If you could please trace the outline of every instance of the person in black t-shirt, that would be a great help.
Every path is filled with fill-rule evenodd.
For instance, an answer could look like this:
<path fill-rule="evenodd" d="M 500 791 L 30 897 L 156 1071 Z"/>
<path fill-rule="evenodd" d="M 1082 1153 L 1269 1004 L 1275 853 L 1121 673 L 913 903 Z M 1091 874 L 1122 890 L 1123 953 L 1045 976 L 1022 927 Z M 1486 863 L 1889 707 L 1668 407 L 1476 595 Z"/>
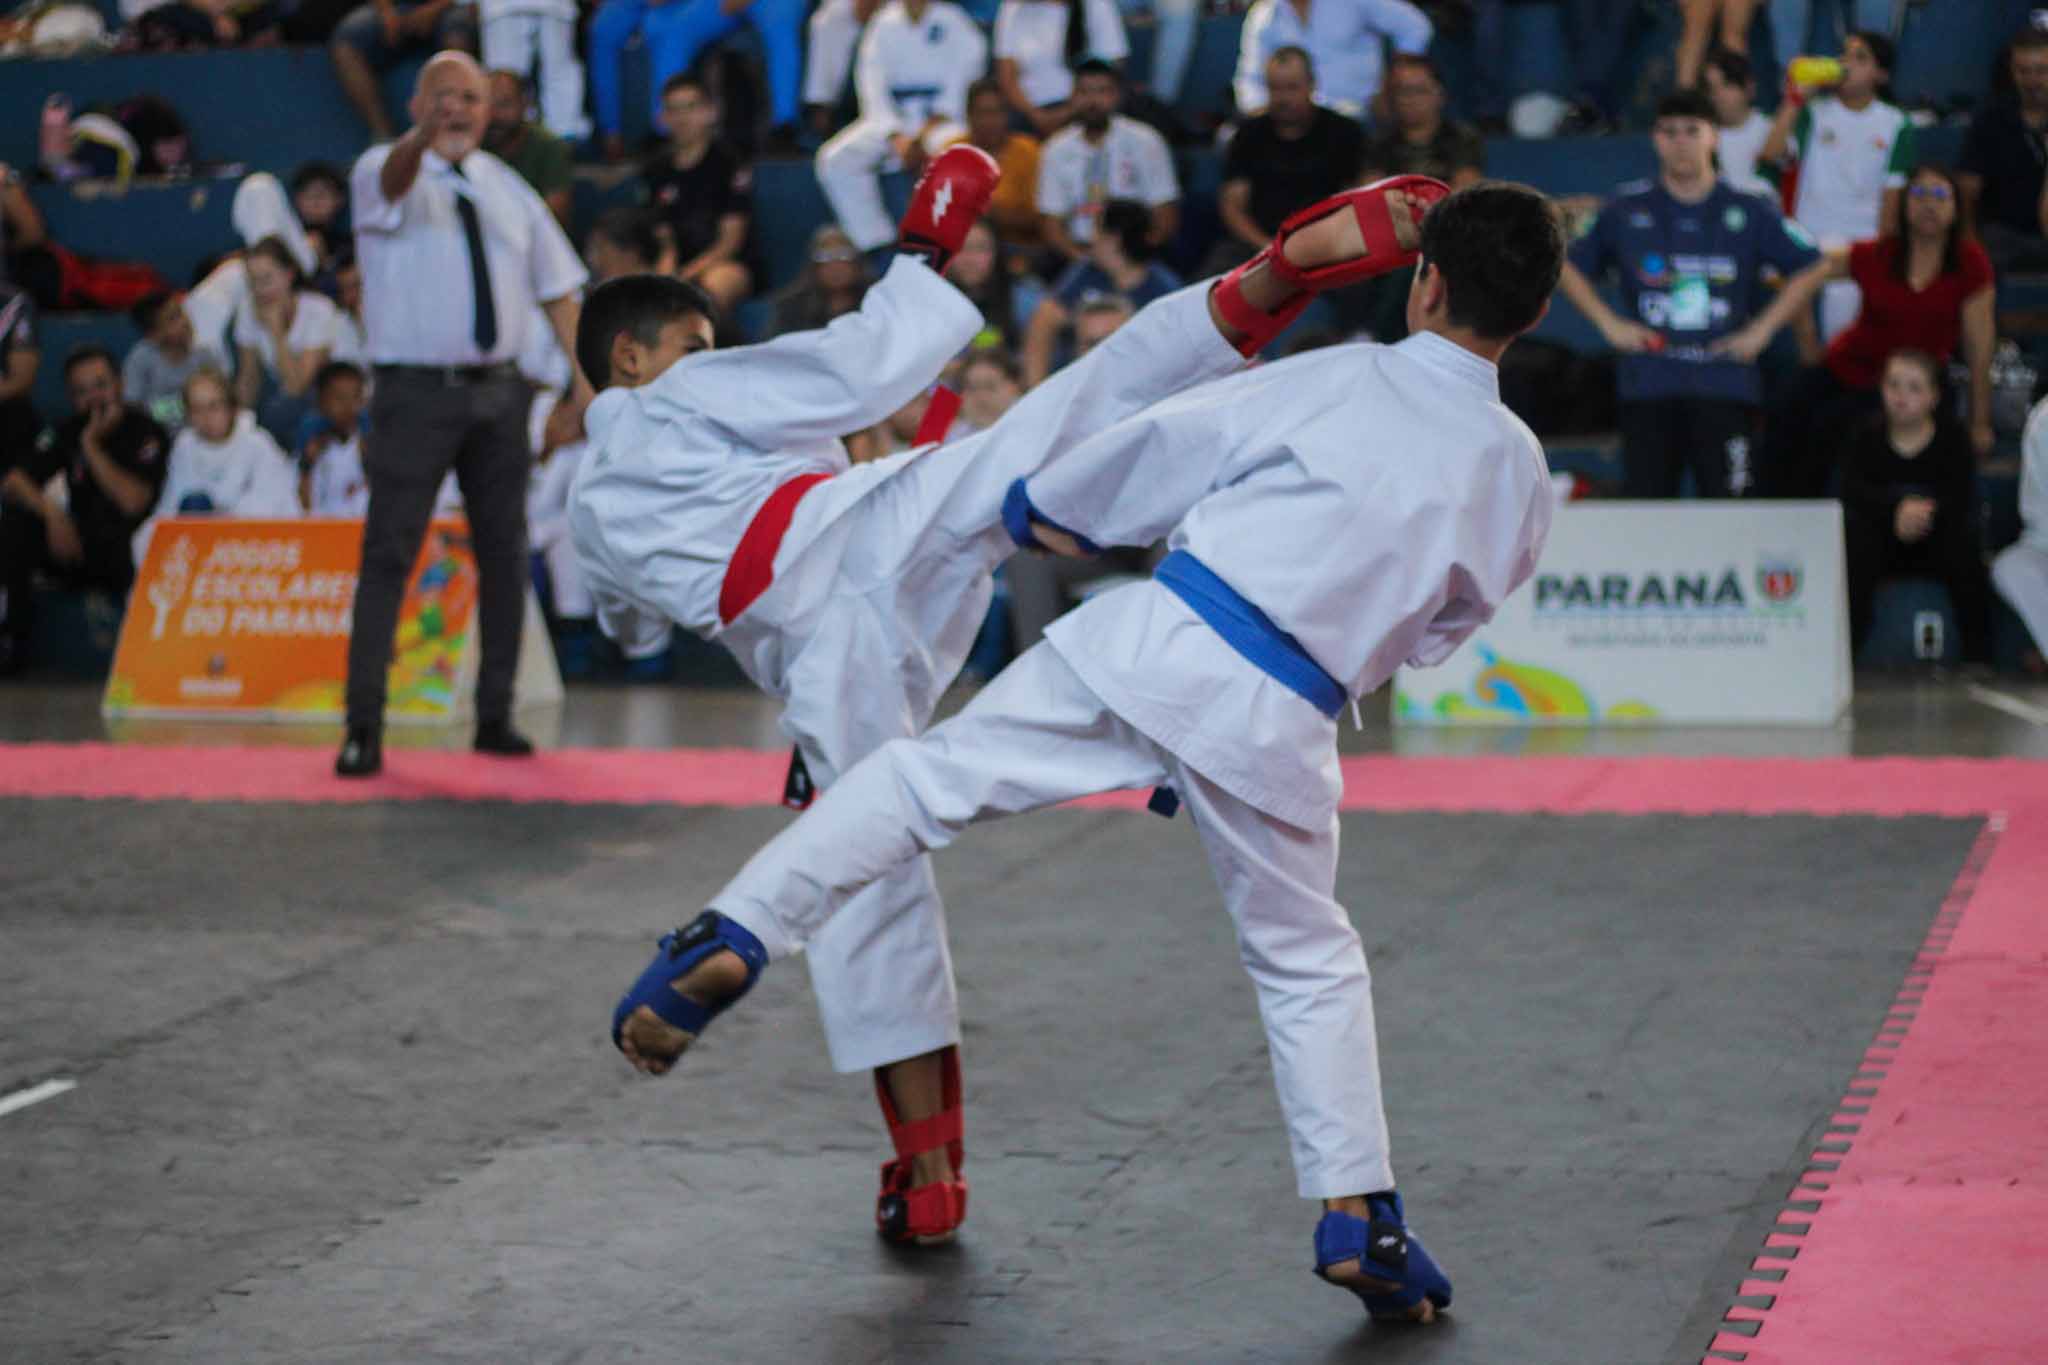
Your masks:
<path fill-rule="evenodd" d="M 1264 113 L 1242 123 L 1227 152 L 1218 208 L 1226 233 L 1203 263 L 1202 274 L 1226 272 L 1267 245 L 1287 215 L 1361 182 L 1366 137 L 1358 122 L 1314 103 L 1314 74 L 1309 54 L 1297 46 L 1279 48 L 1267 62 L 1265 76 L 1270 100 Z"/>
<path fill-rule="evenodd" d="M 1975 454 L 1964 432 L 1940 418 L 1940 365 L 1929 353 L 1901 348 L 1887 362 L 1882 386 L 1884 422 L 1859 429 L 1850 439 L 1841 465 L 1852 644 L 1859 651 L 1872 629 L 1876 588 L 1884 577 L 1902 571 L 1937 577 L 1947 588 L 1958 619 L 1964 662 L 1989 660 L 1990 591 L 1974 514 Z"/>
<path fill-rule="evenodd" d="M 2048 268 L 2048 214 L 2044 214 L 2044 183 L 2048 183 L 2048 32 L 2028 27 L 2010 43 L 2009 65 L 2017 100 L 1995 102 L 1973 117 L 1962 153 L 1959 180 L 1966 215 L 1999 272 Z"/>
<path fill-rule="evenodd" d="M 40 426 L 31 397 L 40 363 L 34 302 L 24 290 L 0 281 L 0 475 L 31 454 Z"/>
<path fill-rule="evenodd" d="M 76 414 L 58 428 L 48 448 L 8 467 L 0 479 L 0 592 L 4 592 L 4 615 L 0 615 L 0 672 L 18 666 L 30 624 L 32 578 L 38 570 L 49 570 L 76 584 L 124 594 L 134 577 L 130 538 L 155 504 L 165 476 L 169 440 L 163 429 L 139 408 L 123 403 L 120 375 L 113 356 L 102 347 L 86 345 L 71 353 L 64 372 Z M 66 506 L 45 496 L 44 487 L 60 471 L 65 477 Z"/>
<path fill-rule="evenodd" d="M 751 249 L 752 169 L 718 136 L 719 110 L 706 85 L 696 77 L 686 74 L 673 77 L 663 86 L 663 112 L 672 137 L 642 167 L 651 205 L 660 213 L 672 234 L 677 276 L 703 286 L 726 314 L 751 293 L 759 274 Z"/>

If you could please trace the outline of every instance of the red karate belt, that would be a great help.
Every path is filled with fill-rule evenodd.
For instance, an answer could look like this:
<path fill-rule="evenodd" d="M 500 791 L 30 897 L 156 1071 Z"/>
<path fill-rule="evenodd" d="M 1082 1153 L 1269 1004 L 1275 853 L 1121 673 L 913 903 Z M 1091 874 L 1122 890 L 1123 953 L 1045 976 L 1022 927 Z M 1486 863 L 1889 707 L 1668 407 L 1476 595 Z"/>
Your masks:
<path fill-rule="evenodd" d="M 729 625 L 772 586 L 774 560 L 800 500 L 813 487 L 831 477 L 827 472 L 797 476 L 776 488 L 764 502 L 740 538 L 721 585 L 718 608 L 721 625 Z"/>

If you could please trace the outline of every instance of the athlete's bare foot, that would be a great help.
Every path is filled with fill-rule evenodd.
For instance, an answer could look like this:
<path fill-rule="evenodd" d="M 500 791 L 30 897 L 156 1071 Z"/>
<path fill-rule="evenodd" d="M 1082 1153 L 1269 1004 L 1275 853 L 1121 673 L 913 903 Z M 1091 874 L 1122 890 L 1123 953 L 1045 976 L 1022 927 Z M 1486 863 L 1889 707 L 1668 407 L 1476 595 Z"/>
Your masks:
<path fill-rule="evenodd" d="M 619 1047 L 634 1067 L 649 1075 L 664 1075 L 696 1037 L 663 1021 L 649 1006 L 641 1005 L 628 1015 L 619 1028 Z M 709 1007 L 726 1000 L 746 987 L 748 967 L 736 953 L 722 948 L 704 959 L 670 987 L 695 1004 Z"/>
<path fill-rule="evenodd" d="M 1341 1287 L 1375 1295 L 1397 1292 L 1400 1286 L 1392 1282 L 1364 1273 L 1359 1259 L 1351 1259 L 1323 1268 L 1321 1273 L 1328 1281 Z M 1369 1221 L 1372 1215 L 1363 1195 L 1324 1200 L 1324 1209 L 1338 1211 Z M 1426 1297 L 1404 1313 L 1407 1320 L 1421 1324 L 1433 1323 L 1437 1317 L 1437 1311 L 1433 1303 Z"/>

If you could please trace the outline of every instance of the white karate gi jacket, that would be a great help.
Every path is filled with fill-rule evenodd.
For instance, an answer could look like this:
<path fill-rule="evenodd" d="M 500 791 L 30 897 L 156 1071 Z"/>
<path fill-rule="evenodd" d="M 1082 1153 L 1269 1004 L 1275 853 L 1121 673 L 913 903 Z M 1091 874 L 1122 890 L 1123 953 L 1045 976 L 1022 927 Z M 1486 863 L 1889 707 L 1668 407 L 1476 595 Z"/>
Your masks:
<path fill-rule="evenodd" d="M 1145 545 L 1167 534 L 1295 639 L 1356 700 L 1385 684 L 1399 665 L 1440 665 L 1533 571 L 1550 524 L 1555 499 L 1540 442 L 1500 401 L 1494 365 L 1431 332 L 1391 345 L 1353 344 L 1319 350 L 1203 385 L 1111 427 L 1026 483 L 1041 515 L 1100 544 Z M 1045 637 L 1097 696 L 1140 732 L 1246 803 L 1298 828 L 1326 829 L 1341 796 L 1334 721 L 1241 655 L 1169 589 L 1155 583 L 1098 597 L 1054 624 Z"/>

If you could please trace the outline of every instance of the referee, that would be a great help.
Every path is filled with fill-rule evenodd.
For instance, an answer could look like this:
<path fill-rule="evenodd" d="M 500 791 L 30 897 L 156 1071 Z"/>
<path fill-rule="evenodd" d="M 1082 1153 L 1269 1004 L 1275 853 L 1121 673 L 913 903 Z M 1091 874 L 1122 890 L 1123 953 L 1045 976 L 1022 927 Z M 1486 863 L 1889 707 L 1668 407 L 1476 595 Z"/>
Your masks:
<path fill-rule="evenodd" d="M 452 466 L 460 487 L 478 562 L 481 645 L 474 748 L 490 754 L 528 756 L 533 746 L 511 726 L 513 683 L 519 653 L 527 569 L 526 499 L 531 455 L 526 423 L 530 394 L 512 362 L 541 313 L 572 358 L 585 270 L 545 203 L 512 169 L 478 147 L 488 122 L 488 87 L 484 71 L 466 54 L 444 50 L 423 68 L 409 109 L 415 125 L 399 140 L 367 151 L 352 170 L 352 204 L 369 356 L 376 375 L 363 461 L 370 488 L 348 660 L 345 741 L 335 766 L 339 776 L 360 777 L 379 772 L 387 674 L 403 592 L 421 546 L 439 486 Z M 591 395 L 579 372 L 570 401 L 580 410 Z"/>

